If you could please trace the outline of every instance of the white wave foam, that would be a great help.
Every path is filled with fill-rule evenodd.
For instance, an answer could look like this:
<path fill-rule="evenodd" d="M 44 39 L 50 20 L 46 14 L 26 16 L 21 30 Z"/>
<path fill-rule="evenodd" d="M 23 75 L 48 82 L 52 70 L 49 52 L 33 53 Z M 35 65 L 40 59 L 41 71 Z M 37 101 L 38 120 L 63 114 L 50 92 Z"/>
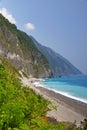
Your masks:
<path fill-rule="evenodd" d="M 41 87 L 42 87 L 55 92 L 56 93 L 58 93 L 69 98 L 79 101 L 85 103 L 87 103 L 87 100 L 82 98 L 73 96 L 66 92 L 58 91 L 54 89 L 48 88 L 45 86 L 39 83 L 38 86 Z"/>
<path fill-rule="evenodd" d="M 68 93 L 59 91 L 57 91 L 53 89 L 50 89 L 53 91 L 60 94 L 72 99 L 86 103 L 87 103 L 87 100 L 85 99 L 81 99 L 83 98 L 73 96 Z"/>

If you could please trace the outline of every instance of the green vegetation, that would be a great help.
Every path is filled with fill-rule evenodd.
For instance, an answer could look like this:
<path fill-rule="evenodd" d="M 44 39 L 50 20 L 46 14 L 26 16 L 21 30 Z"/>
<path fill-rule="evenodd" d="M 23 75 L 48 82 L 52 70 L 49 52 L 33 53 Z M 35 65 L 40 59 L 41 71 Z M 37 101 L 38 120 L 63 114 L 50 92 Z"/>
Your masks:
<path fill-rule="evenodd" d="M 41 95 L 38 95 L 32 90 L 26 86 L 23 86 L 20 81 L 19 82 L 18 76 L 21 76 L 18 69 L 9 64 L 8 60 L 2 56 L 0 56 L 0 130 L 87 130 L 87 119 L 86 119 L 82 122 L 81 123 L 81 127 L 77 128 L 75 124 L 64 123 L 60 122 L 55 124 L 48 119 L 46 115 L 48 114 L 46 113 L 54 108 L 49 100 L 44 99 Z M 44 73 L 44 66 L 45 68 L 45 69 L 49 69 L 49 64 L 46 60 L 46 59 L 38 50 L 35 46 L 30 38 L 24 33 L 20 31 L 18 31 L 15 25 L 11 24 L 0 14 L 0 28 L 1 30 L 0 35 L 0 39 L 5 42 L 0 42 L 5 44 L 3 45 L 6 45 L 9 43 L 9 50 L 12 50 L 12 45 L 14 50 L 16 50 L 15 44 L 17 43 L 19 44 L 22 50 L 24 59 L 30 60 L 28 59 L 30 58 L 31 59 L 31 63 L 33 67 L 34 70 L 36 70 L 35 76 L 39 77 L 37 76 L 43 71 Z M 9 37 L 10 35 L 11 36 L 11 32 L 16 35 L 11 37 L 11 40 L 9 40 L 8 35 L 5 39 L 4 34 L 8 34 L 9 31 Z M 26 78 L 27 76 L 26 72 L 23 72 L 23 74 Z M 14 36 L 15 42 L 13 39 Z M 5 48 L 7 46 L 5 46 L 3 47 Z M 7 30 L 6 32 L 4 31 Z"/>
<path fill-rule="evenodd" d="M 21 76 L 18 69 L 13 66 L 9 63 L 7 59 L 0 55 L 0 60 L 2 63 L 6 71 L 9 71 L 10 75 L 14 76 L 12 77 L 16 76 L 19 77 L 17 76 Z"/>
<path fill-rule="evenodd" d="M 12 24 L 0 14 L 0 44 L 1 42 L 0 47 L 2 51 L 3 49 L 4 53 L 4 57 L 6 57 L 8 53 L 14 54 L 19 56 L 19 60 L 18 58 L 15 58 L 13 59 L 9 58 L 10 63 L 20 69 L 20 68 L 24 70 L 26 74 L 33 75 L 35 77 L 40 77 L 40 75 L 42 75 L 48 77 L 50 74 L 51 68 L 50 70 L 50 65 L 48 61 L 45 56 L 41 53 L 35 45 L 33 41 L 30 36 L 28 36 L 25 32 L 18 30 L 16 26 L 13 24 Z M 14 63 L 13 61 L 14 60 Z"/>
<path fill-rule="evenodd" d="M 30 89 L 26 87 L 23 87 L 22 85 L 16 77 L 15 74 L 13 77 L 13 70 L 11 74 L 8 67 L 6 70 L 5 68 L 1 63 L 0 65 L 0 130 L 20 130 L 42 130 L 46 129 L 49 130 L 52 128 L 61 128 L 61 130 L 64 126 L 63 124 L 59 125 L 54 125 L 50 123 L 49 122 L 46 116 L 47 112 L 51 109 L 51 105 L 50 101 L 49 101 L 45 99 L 41 96 L 40 95 L 36 95 L 35 92 Z"/>
<path fill-rule="evenodd" d="M 43 73 L 44 68 L 48 69 L 46 70 L 50 69 L 50 65 L 48 61 L 45 56 L 41 53 L 35 45 L 30 37 L 24 32 L 18 30 L 17 32 L 17 36 L 19 41 L 19 44 L 23 52 L 25 58 L 30 58 L 32 61 L 32 63 L 31 63 L 33 67 L 33 68 L 35 71 L 35 75 L 33 76 L 38 77 L 39 75 L 39 74 Z"/>
<path fill-rule="evenodd" d="M 16 32 L 17 29 L 17 27 L 15 26 L 15 24 L 11 24 L 10 22 L 2 16 L 2 14 L 0 14 L 0 26 L 4 26 L 5 27 L 5 26 L 10 29 L 10 31 L 12 31 L 14 33 Z M 4 26 L 4 25 L 6 25 Z M 4 30 L 3 31 L 4 31 Z"/>
<path fill-rule="evenodd" d="M 45 99 L 40 95 L 36 95 L 35 92 L 27 87 L 22 86 L 17 77 L 18 73 L 19 72 L 7 62 L 6 62 L 5 58 L 3 61 L 1 57 L 0 59 L 1 61 L 4 65 L 0 64 L 0 130 L 87 130 L 87 119 L 86 119 L 82 122 L 81 123 L 81 127 L 77 128 L 75 124 L 63 123 L 57 123 L 55 124 L 50 122 L 46 116 L 47 112 L 51 110 L 53 107 L 50 101 Z"/>

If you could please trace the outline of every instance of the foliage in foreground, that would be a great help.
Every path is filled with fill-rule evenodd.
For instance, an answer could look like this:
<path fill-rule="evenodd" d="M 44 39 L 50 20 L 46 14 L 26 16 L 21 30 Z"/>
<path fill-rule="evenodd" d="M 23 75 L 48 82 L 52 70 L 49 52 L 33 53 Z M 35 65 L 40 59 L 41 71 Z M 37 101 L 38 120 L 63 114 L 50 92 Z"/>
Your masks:
<path fill-rule="evenodd" d="M 50 110 L 49 104 L 51 104 L 50 101 L 46 100 L 41 96 L 40 95 L 36 95 L 35 92 L 30 89 L 26 87 L 23 87 L 16 77 L 11 73 L 5 69 L 3 65 L 0 64 L 0 128 L 1 130 L 5 130 L 8 129 L 8 130 L 12 129 L 17 130 L 17 129 L 22 130 L 29 130 L 33 129 L 37 130 L 39 129 L 43 130 L 46 129 L 48 130 L 52 128 L 50 127 L 56 127 L 49 123 L 46 117 L 47 112 Z M 57 126 L 60 127 L 60 126 L 61 125 Z M 61 127 L 63 127 L 62 124 Z"/>
<path fill-rule="evenodd" d="M 15 76 L 15 74 L 13 77 L 13 73 L 11 73 L 5 69 L 3 65 L 0 64 L 0 130 L 87 130 L 87 120 L 84 120 L 84 122 L 82 122 L 82 126 L 80 128 L 76 128 L 76 127 L 74 124 L 70 125 L 68 125 L 64 123 L 53 124 L 49 122 L 46 116 L 47 112 L 50 110 L 51 102 L 45 99 L 41 96 L 40 95 L 36 95 L 35 92 L 30 89 L 26 87 L 23 87 L 22 85 Z"/>

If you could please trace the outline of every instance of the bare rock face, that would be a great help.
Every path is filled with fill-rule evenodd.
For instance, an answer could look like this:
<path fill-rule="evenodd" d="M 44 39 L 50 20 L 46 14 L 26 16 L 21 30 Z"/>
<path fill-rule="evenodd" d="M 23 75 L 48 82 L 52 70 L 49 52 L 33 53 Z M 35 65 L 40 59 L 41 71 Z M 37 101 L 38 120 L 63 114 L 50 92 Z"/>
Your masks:
<path fill-rule="evenodd" d="M 25 33 L 17 29 L 15 25 L 12 24 L 7 20 L 0 14 L 0 55 L 2 55 L 6 58 L 7 58 L 10 63 L 14 66 L 20 70 L 21 70 L 28 74 L 29 75 L 33 76 L 34 77 L 38 77 L 42 78 L 45 77 L 49 77 L 51 73 L 51 71 L 49 63 L 45 56 L 39 51 L 29 36 Z"/>
<path fill-rule="evenodd" d="M 20 70 L 24 71 L 24 72 L 33 77 L 41 77 L 39 78 L 53 77 L 65 75 L 80 74 L 82 73 L 67 60 L 63 57 L 57 53 L 55 52 L 51 49 L 47 47 L 43 46 L 36 41 L 32 36 L 29 36 L 25 33 L 17 29 L 17 28 L 14 24 L 8 23 L 10 22 L 6 19 L 0 14 L 0 55 L 2 55 L 6 58 L 7 58 L 10 63 L 14 66 Z"/>
<path fill-rule="evenodd" d="M 2 61 L 0 59 L 0 64 L 2 64 Z"/>

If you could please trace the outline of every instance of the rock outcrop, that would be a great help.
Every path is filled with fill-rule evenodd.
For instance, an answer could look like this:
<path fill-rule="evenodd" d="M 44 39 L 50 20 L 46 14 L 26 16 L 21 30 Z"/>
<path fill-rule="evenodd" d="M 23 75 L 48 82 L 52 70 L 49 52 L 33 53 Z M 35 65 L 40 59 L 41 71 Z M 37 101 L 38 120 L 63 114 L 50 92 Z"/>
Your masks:
<path fill-rule="evenodd" d="M 18 68 L 18 69 L 23 71 L 29 75 L 33 77 L 38 77 L 42 78 L 45 77 L 49 77 L 51 73 L 50 65 L 48 61 L 45 56 L 41 53 L 35 45 L 30 37 L 25 33 L 17 29 L 17 28 L 14 24 L 8 23 L 10 22 L 6 19 L 0 14 L 0 55 L 2 55 L 6 58 L 7 58 L 10 63 L 14 66 Z"/>

